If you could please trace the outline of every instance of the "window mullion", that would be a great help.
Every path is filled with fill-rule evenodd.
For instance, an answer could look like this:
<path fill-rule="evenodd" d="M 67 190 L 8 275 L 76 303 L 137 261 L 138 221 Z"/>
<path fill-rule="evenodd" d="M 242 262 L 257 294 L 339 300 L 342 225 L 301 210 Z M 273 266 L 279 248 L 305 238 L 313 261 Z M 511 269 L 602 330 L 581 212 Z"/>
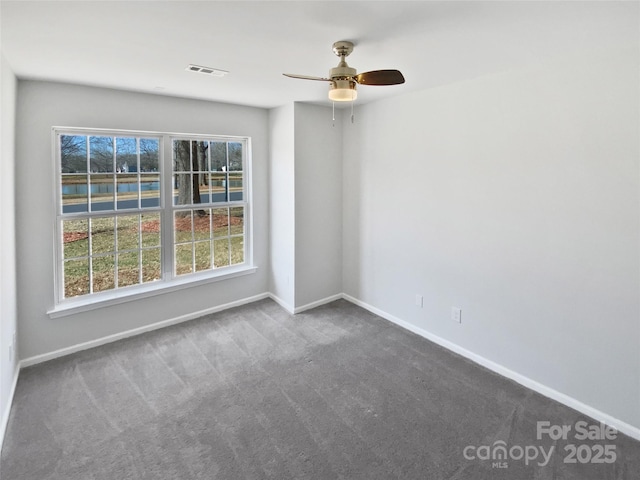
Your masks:
<path fill-rule="evenodd" d="M 193 209 L 191 209 L 191 241 L 192 263 L 192 272 L 196 272 L 196 246 L 195 239 L 196 217 L 196 211 Z M 193 178 L 192 180 L 192 187 L 193 185 Z"/>
<path fill-rule="evenodd" d="M 205 177 L 208 189 L 208 195 L 209 203 L 213 203 L 213 189 L 211 179 L 212 166 L 211 149 L 211 144 L 212 143 L 208 142 L 207 153 L 207 164 L 205 173 Z"/>
<path fill-rule="evenodd" d="M 116 138 L 111 136 L 112 146 L 112 166 L 111 164 L 112 172 L 113 198 L 113 210 L 116 211 L 118 210 L 117 199 L 118 201 L 118 189 L 116 169 L 117 144 Z"/>
<path fill-rule="evenodd" d="M 230 195 L 229 172 L 229 142 L 226 142 L 226 153 L 225 158 L 226 156 L 225 162 L 226 160 L 225 175 L 225 199 L 226 203 L 231 201 Z"/>
<path fill-rule="evenodd" d="M 118 229 L 119 217 L 115 215 L 113 225 L 114 223 L 114 243 L 113 247 L 114 247 L 113 253 L 114 263 L 114 283 L 116 289 L 119 285 L 119 280 L 118 276 L 120 257 L 118 249 Z"/>
<path fill-rule="evenodd" d="M 175 208 L 173 200 L 173 184 L 174 180 L 173 167 L 173 158 L 172 141 L 170 136 L 163 136 L 161 149 L 159 153 L 160 156 L 161 178 L 163 185 L 161 196 L 161 237 L 162 271 L 163 279 L 172 279 L 175 275 L 174 228 L 174 214 Z"/>
<path fill-rule="evenodd" d="M 196 142 L 190 139 L 189 144 L 189 182 L 191 194 L 190 199 L 190 203 L 192 207 L 190 210 L 191 224 L 191 273 L 196 272 L 196 257 L 195 253 L 196 249 L 195 238 L 195 224 L 196 220 L 195 205 L 194 199 L 196 194 L 195 189 L 199 187 L 199 180 L 196 176 L 197 174 L 194 168 L 194 163 L 197 167 L 197 147 L 194 153 L 194 146 Z"/>
<path fill-rule="evenodd" d="M 89 281 L 89 292 L 93 294 L 93 247 L 92 243 L 93 237 L 92 233 L 93 229 L 93 219 L 89 217 L 87 222 L 88 234 L 88 257 Z"/>
<path fill-rule="evenodd" d="M 91 163 L 90 159 L 91 151 L 90 136 L 86 136 L 86 145 L 87 167 L 86 173 L 87 179 L 87 211 L 88 213 L 92 212 L 91 183 Z"/>
<path fill-rule="evenodd" d="M 138 226 L 137 231 L 138 235 L 137 242 L 138 248 L 137 252 L 138 260 L 138 283 L 143 284 L 143 267 L 142 260 L 144 248 L 142 238 L 142 214 L 139 213 L 137 216 L 137 222 Z"/>
<path fill-rule="evenodd" d="M 137 183 L 137 187 L 138 209 L 142 209 L 142 182 L 141 169 L 140 146 L 140 138 L 136 138 L 136 161 Z"/>

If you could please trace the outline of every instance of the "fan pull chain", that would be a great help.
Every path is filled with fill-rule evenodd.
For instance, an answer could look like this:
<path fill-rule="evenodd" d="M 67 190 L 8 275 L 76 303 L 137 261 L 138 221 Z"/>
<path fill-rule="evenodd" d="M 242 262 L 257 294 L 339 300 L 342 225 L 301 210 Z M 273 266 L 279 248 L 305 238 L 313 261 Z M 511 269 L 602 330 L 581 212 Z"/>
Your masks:
<path fill-rule="evenodd" d="M 352 98 L 351 105 L 351 122 L 353 125 L 354 121 L 354 101 Z"/>
<path fill-rule="evenodd" d="M 335 128 L 335 102 L 332 102 L 332 122 L 333 120 L 332 124 Z"/>

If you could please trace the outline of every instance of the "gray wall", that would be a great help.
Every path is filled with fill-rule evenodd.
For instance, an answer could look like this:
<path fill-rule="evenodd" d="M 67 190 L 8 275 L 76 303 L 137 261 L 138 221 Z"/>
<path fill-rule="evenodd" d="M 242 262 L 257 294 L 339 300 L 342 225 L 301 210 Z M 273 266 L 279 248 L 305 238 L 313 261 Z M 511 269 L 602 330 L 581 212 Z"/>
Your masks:
<path fill-rule="evenodd" d="M 640 427 L 640 372 L 639 145 L 639 54 L 637 46 L 628 50 L 605 51 L 411 94 L 358 107 L 355 125 L 344 124 L 344 292 L 426 331 L 636 427 Z M 462 307 L 462 325 L 451 321 L 451 306 Z M 415 294 L 424 295 L 424 309 L 415 306 Z"/>
<path fill-rule="evenodd" d="M 18 302 L 21 359 L 27 358 L 161 321 L 171 319 L 266 292 L 268 287 L 268 164 L 268 111 L 263 109 L 88 87 L 44 82 L 20 81 L 18 88 L 16 187 L 18 198 L 17 206 Z M 55 178 L 51 148 L 51 126 L 68 126 L 250 136 L 252 140 L 253 163 L 254 237 L 254 260 L 258 268 L 257 273 L 237 278 L 212 283 L 52 320 L 46 313 L 54 304 L 54 252 L 52 245 L 54 222 L 51 204 Z"/>
<path fill-rule="evenodd" d="M 337 116 L 336 121 L 332 123 L 332 113 L 329 107 L 295 103 L 295 245 L 295 307 L 299 308 L 342 292 L 342 116 Z"/>
<path fill-rule="evenodd" d="M 16 295 L 15 204 L 14 194 L 15 138 L 15 124 L 17 81 L 4 55 L 0 55 L 0 113 L 0 163 L 2 170 L 0 177 L 0 446 L 2 442 L 4 422 L 8 419 L 9 409 L 8 400 L 14 377 L 17 356 L 15 346 L 11 347 L 16 326 L 17 312 Z"/>
<path fill-rule="evenodd" d="M 270 262 L 269 290 L 286 309 L 293 311 L 295 300 L 295 183 L 294 105 L 292 104 L 269 110 L 270 155 L 269 160 L 269 201 L 270 217 L 269 240 Z"/>
<path fill-rule="evenodd" d="M 271 262 L 270 291 L 287 310 L 294 311 L 342 292 L 342 119 L 340 115 L 333 123 L 331 109 L 323 106 L 296 103 L 270 110 L 270 244 Z"/>

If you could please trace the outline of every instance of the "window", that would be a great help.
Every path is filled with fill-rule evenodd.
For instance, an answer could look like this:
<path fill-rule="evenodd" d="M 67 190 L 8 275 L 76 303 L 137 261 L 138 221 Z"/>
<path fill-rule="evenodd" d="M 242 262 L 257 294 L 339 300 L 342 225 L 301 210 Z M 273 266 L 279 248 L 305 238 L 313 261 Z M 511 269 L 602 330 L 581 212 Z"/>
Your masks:
<path fill-rule="evenodd" d="M 181 275 L 244 263 L 244 232 L 243 179 L 243 146 L 241 142 L 213 140 L 200 140 L 181 138 L 172 140 L 174 187 L 174 232 L 176 274 Z"/>
<path fill-rule="evenodd" d="M 182 136 L 160 133 L 117 131 L 94 131 L 54 128 L 57 175 L 57 203 L 56 228 L 58 241 L 57 270 L 57 303 L 87 303 L 167 286 L 222 277 L 247 269 L 251 255 L 247 221 L 249 209 L 247 185 L 248 138 L 190 135 Z"/>

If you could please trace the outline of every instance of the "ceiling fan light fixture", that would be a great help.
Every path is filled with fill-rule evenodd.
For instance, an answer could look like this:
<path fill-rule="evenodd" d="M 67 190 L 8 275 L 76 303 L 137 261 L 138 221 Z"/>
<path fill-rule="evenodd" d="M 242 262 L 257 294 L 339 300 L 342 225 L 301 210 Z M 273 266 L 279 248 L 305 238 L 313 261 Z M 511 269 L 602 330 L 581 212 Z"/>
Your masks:
<path fill-rule="evenodd" d="M 356 82 L 349 80 L 333 80 L 330 85 L 329 95 L 329 99 L 336 102 L 348 102 L 355 101 L 357 98 Z"/>

